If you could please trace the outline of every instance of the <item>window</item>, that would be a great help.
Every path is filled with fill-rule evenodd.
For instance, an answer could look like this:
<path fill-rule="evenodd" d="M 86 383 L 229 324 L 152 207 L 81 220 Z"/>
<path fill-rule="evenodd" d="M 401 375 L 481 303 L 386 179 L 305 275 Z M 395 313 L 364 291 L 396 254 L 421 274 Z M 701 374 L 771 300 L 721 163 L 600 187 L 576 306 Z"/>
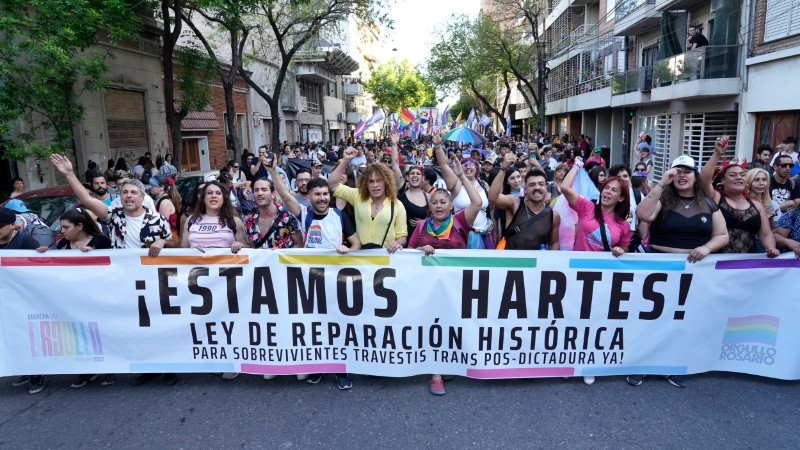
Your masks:
<path fill-rule="evenodd" d="M 800 33 L 800 0 L 767 0 L 766 6 L 764 36 L 763 41 L 768 42 L 780 39 Z"/>
<path fill-rule="evenodd" d="M 672 117 L 669 113 L 656 116 L 655 124 L 655 133 L 653 137 L 654 152 L 653 159 L 653 180 L 660 180 L 668 169 L 671 161 L 671 121 Z"/>
<path fill-rule="evenodd" d="M 731 159 L 735 156 L 736 148 L 736 137 L 738 118 L 736 112 L 721 112 L 719 113 L 687 114 L 684 118 L 683 153 L 688 155 L 695 159 L 700 169 L 713 152 L 715 139 L 723 135 L 730 135 L 729 147 L 721 160 Z"/>

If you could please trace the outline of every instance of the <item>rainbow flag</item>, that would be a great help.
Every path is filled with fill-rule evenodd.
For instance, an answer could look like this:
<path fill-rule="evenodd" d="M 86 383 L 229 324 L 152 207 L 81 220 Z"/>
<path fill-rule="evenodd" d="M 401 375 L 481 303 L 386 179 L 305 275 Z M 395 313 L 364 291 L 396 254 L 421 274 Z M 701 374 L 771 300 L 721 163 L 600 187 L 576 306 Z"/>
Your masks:
<path fill-rule="evenodd" d="M 416 119 L 416 115 L 412 111 L 406 107 L 402 107 L 400 112 L 399 117 L 401 124 L 405 125 L 409 125 Z"/>
<path fill-rule="evenodd" d="M 727 345 L 750 344 L 748 343 L 769 345 L 774 347 L 776 344 L 780 322 L 778 317 L 766 315 L 755 315 L 743 317 L 732 317 L 728 319 L 723 339 L 723 344 Z"/>

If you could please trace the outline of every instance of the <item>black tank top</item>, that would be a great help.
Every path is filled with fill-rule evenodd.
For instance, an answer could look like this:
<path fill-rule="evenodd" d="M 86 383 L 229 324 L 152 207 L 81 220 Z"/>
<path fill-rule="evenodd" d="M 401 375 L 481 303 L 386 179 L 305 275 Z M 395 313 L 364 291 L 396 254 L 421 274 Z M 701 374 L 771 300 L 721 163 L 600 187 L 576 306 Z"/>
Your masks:
<path fill-rule="evenodd" d="M 553 225 L 553 210 L 547 205 L 543 210 L 537 214 L 531 212 L 523 198 L 512 219 L 508 226 L 509 230 L 533 217 L 542 215 L 546 216 L 535 221 L 532 225 L 511 237 L 506 239 L 506 249 L 513 250 L 517 249 L 522 250 L 536 250 L 540 249 L 541 244 L 549 244 Z"/>
<path fill-rule="evenodd" d="M 408 189 L 406 184 L 404 182 L 403 188 L 398 198 L 405 208 L 407 219 L 407 224 L 408 234 L 409 238 L 413 234 L 415 227 L 410 224 L 412 219 L 424 219 L 428 217 L 429 207 L 429 203 L 427 195 L 424 195 L 425 201 L 426 202 L 425 206 L 420 206 L 410 201 L 410 200 L 407 196 Z"/>
<path fill-rule="evenodd" d="M 676 204 L 674 208 L 664 215 L 660 213 L 649 228 L 650 240 L 650 245 L 655 245 L 680 249 L 693 249 L 707 243 L 712 236 L 712 213 L 717 209 L 712 200 L 705 199 L 708 208 L 703 208 L 697 201 L 692 201 L 688 206 L 684 203 Z M 708 209 L 709 213 L 703 210 Z"/>
<path fill-rule="evenodd" d="M 760 214 L 754 204 L 750 199 L 746 198 L 749 204 L 748 208 L 743 210 L 735 209 L 726 201 L 724 196 L 721 196 L 718 205 L 722 214 L 725 219 L 727 228 L 729 233 L 729 243 L 722 249 L 722 253 L 755 253 L 755 240 L 761 226 L 761 219 Z"/>

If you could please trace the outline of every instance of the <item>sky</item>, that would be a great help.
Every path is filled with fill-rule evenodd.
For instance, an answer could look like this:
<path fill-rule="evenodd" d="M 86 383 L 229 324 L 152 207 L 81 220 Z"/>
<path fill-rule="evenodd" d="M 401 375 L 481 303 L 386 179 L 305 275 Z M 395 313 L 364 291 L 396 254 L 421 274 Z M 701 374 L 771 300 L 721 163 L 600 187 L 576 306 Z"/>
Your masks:
<path fill-rule="evenodd" d="M 480 9 L 480 0 L 397 0 L 392 3 L 392 9 L 390 13 L 395 22 L 394 29 L 388 31 L 384 41 L 387 54 L 386 59 L 393 57 L 398 60 L 407 59 L 414 65 L 419 65 L 421 69 L 428 55 L 428 51 L 434 42 L 438 40 L 438 34 L 444 31 L 447 19 L 454 13 L 461 13 L 476 18 Z M 393 47 L 398 50 L 392 52 Z"/>

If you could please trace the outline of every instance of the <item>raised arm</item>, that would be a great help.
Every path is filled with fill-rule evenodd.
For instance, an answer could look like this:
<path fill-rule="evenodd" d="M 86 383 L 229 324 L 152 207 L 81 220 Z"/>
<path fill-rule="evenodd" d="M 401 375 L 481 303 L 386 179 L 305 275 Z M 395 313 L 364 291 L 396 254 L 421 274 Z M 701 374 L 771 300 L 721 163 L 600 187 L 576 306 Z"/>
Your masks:
<path fill-rule="evenodd" d="M 433 136 L 434 150 L 438 165 L 440 166 L 442 177 L 446 184 L 447 189 L 450 191 L 453 197 L 457 196 L 460 182 L 448 164 L 449 162 L 441 143 L 441 136 L 437 134 Z"/>
<path fill-rule="evenodd" d="M 55 168 L 66 177 L 68 183 L 74 192 L 79 203 L 83 205 L 97 216 L 101 220 L 106 220 L 109 214 L 109 207 L 102 201 L 92 197 L 74 173 L 71 161 L 65 156 L 58 154 L 51 154 L 50 159 Z"/>
<path fill-rule="evenodd" d="M 662 206 L 660 201 L 661 195 L 666 188 L 673 180 L 677 175 L 677 169 L 673 168 L 665 172 L 660 182 L 653 187 L 645 198 L 643 198 L 636 208 L 636 214 L 640 221 L 646 223 L 652 223 L 656 218 L 660 212 Z"/>
<path fill-rule="evenodd" d="M 706 196 L 713 199 L 715 203 L 718 203 L 720 199 L 720 194 L 713 187 L 713 178 L 715 169 L 722 155 L 727 148 L 729 143 L 729 137 L 726 135 L 719 138 L 715 141 L 715 146 L 714 151 L 700 172 L 700 179 L 701 185 Z"/>
<path fill-rule="evenodd" d="M 350 164 L 357 154 L 356 148 L 350 146 L 343 151 L 343 155 L 337 166 L 328 178 L 328 184 L 332 196 L 338 187 L 342 178 Z"/>
<path fill-rule="evenodd" d="M 398 156 L 398 147 L 399 137 L 396 131 L 393 131 L 390 136 L 391 140 L 391 169 L 394 175 L 396 185 L 399 191 L 401 189 L 404 183 L 403 175 L 399 165 Z"/>
<path fill-rule="evenodd" d="M 502 194 L 502 189 L 506 173 L 516 161 L 516 156 L 510 152 L 505 154 L 504 158 L 500 165 L 500 170 L 495 177 L 489 189 L 489 201 L 502 210 L 514 210 L 516 206 L 514 195 Z"/>
<path fill-rule="evenodd" d="M 267 164 L 266 166 L 272 180 L 279 180 L 273 183 L 275 190 L 291 214 L 298 218 L 301 218 L 302 205 L 299 204 L 286 184 L 280 181 L 281 179 L 278 174 L 277 167 L 274 160 L 273 160 L 271 165 Z"/>
<path fill-rule="evenodd" d="M 568 172 L 561 184 L 561 191 L 567 200 L 570 206 L 574 206 L 580 196 L 578 192 L 574 190 L 573 185 L 579 170 L 582 170 L 583 163 L 576 159 L 575 163 L 571 169 Z"/>

